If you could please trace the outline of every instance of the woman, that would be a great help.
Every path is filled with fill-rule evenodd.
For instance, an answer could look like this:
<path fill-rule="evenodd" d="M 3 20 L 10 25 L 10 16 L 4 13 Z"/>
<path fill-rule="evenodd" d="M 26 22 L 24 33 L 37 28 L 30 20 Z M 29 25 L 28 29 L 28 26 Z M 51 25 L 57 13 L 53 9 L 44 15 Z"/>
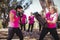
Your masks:
<path fill-rule="evenodd" d="M 19 35 L 20 40 L 23 40 L 23 36 L 21 30 L 19 28 L 19 18 L 20 17 L 16 16 L 16 11 L 14 9 L 10 11 L 9 16 L 9 27 L 8 32 L 8 36 L 7 40 L 11 40 L 13 37 L 15 32 L 17 35 L 18 37 Z"/>
<path fill-rule="evenodd" d="M 46 15 L 46 19 L 48 27 L 47 28 L 43 28 L 41 32 L 39 40 L 43 40 L 43 39 L 48 32 L 50 32 L 50 33 L 53 37 L 55 40 L 59 40 L 59 39 L 56 28 L 57 24 L 56 24 L 58 16 L 56 8 L 53 6 L 51 6 L 48 13 Z"/>
<path fill-rule="evenodd" d="M 21 30 L 25 29 L 23 30 L 26 31 L 26 26 L 25 28 L 26 24 L 26 20 L 27 18 L 25 14 L 24 13 L 21 19 Z"/>
<path fill-rule="evenodd" d="M 31 12 L 31 16 L 29 16 L 29 22 L 28 33 L 30 29 L 31 26 L 31 33 L 33 31 L 34 23 L 34 17 L 32 13 Z"/>

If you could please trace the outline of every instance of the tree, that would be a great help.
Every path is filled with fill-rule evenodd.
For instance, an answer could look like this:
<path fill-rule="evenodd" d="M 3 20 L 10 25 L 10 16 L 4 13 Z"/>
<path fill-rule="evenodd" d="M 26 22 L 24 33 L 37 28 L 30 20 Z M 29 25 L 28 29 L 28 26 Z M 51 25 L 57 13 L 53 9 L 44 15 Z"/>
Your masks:
<path fill-rule="evenodd" d="M 43 8 L 45 11 L 46 6 L 49 10 L 50 5 L 53 5 L 54 7 L 54 3 L 53 0 L 39 0 L 42 7 L 42 10 Z"/>

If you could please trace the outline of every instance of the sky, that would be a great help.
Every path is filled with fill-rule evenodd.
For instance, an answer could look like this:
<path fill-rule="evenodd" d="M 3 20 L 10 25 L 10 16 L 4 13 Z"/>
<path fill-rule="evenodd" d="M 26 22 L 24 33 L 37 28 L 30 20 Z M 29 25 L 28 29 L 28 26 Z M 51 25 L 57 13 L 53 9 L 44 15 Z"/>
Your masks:
<path fill-rule="evenodd" d="M 39 0 L 33 0 L 33 3 L 27 10 L 29 9 L 30 10 L 33 12 L 34 11 L 40 11 L 38 10 L 42 8 L 41 7 L 39 3 Z M 58 9 L 58 12 L 60 12 L 59 9 L 60 11 L 60 0 L 53 0 Z M 19 1 L 21 0 L 16 0 Z M 36 10 L 36 8 L 37 8 L 37 9 Z"/>
<path fill-rule="evenodd" d="M 29 16 L 31 12 L 37 12 L 35 11 L 40 12 L 41 12 L 42 8 L 39 2 L 39 0 L 35 0 L 31 1 L 33 2 L 29 7 L 27 10 L 25 10 L 26 13 L 25 14 Z M 57 6 L 58 12 L 59 14 L 60 12 L 60 0 L 53 0 L 56 6 Z"/>
<path fill-rule="evenodd" d="M 19 1 L 21 0 L 16 0 Z"/>
<path fill-rule="evenodd" d="M 58 12 L 59 14 L 60 12 L 60 0 L 53 0 L 56 6 L 57 6 Z"/>
<path fill-rule="evenodd" d="M 39 2 L 39 0 L 33 0 L 32 3 L 26 11 L 25 9 L 25 14 L 29 16 L 32 11 L 33 13 L 36 12 L 40 12 L 42 10 L 41 6 Z"/>
<path fill-rule="evenodd" d="M 40 12 L 42 10 L 41 6 L 39 2 L 39 0 L 32 0 L 32 4 L 28 7 L 29 8 L 25 10 L 25 13 L 28 17 L 32 11 L 33 13 L 37 11 L 38 12 Z M 53 0 L 58 9 L 58 12 L 60 12 L 59 9 L 60 11 L 60 7 L 59 3 L 60 5 L 60 0 Z M 21 0 L 16 0 L 19 1 Z"/>

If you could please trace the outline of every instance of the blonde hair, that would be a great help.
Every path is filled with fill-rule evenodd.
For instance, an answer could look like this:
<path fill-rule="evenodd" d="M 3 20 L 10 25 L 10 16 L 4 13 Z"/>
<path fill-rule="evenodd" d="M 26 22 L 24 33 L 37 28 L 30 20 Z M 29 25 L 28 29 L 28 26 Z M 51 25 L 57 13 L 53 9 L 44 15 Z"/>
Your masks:
<path fill-rule="evenodd" d="M 50 8 L 53 8 L 55 13 L 58 12 L 57 9 L 57 7 L 55 6 L 50 6 Z"/>

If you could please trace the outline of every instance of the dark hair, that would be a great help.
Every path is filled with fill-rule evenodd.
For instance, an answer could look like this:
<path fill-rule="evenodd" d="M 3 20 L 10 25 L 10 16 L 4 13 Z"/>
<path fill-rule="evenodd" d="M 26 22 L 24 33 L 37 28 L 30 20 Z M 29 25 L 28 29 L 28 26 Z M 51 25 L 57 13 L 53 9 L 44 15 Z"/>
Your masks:
<path fill-rule="evenodd" d="M 24 8 L 20 5 L 17 5 L 16 7 L 16 11 L 18 9 L 22 9 Z"/>

